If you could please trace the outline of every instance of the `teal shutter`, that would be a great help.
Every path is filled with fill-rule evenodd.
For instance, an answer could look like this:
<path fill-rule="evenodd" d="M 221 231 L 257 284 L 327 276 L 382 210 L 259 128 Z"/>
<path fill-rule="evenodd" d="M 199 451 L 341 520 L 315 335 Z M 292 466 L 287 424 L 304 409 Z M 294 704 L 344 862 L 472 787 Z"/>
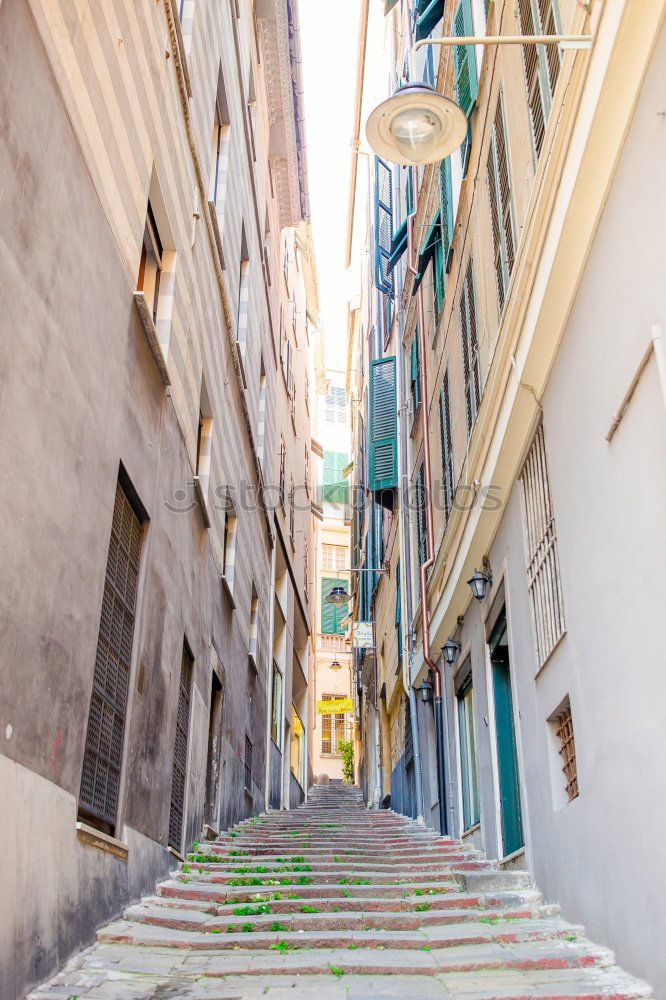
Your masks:
<path fill-rule="evenodd" d="M 412 399 L 413 413 L 415 413 L 420 403 L 420 366 L 419 343 L 419 331 L 417 326 L 412 341 L 410 355 L 410 382 Z"/>
<path fill-rule="evenodd" d="M 478 79 L 475 50 L 472 45 L 455 46 L 454 55 L 455 89 L 457 102 L 468 118 L 474 106 L 478 92 Z M 461 0 L 455 13 L 453 21 L 453 35 L 459 37 L 470 36 L 474 34 L 471 9 L 471 0 Z"/>
<path fill-rule="evenodd" d="M 440 161 L 439 179 L 440 195 L 440 219 L 443 255 L 446 273 L 448 273 L 448 260 L 449 252 L 453 242 L 454 228 L 452 182 L 450 157 Z"/>
<path fill-rule="evenodd" d="M 369 489 L 374 492 L 395 488 L 398 484 L 397 439 L 396 358 L 392 356 L 370 361 L 370 426 Z"/>
<path fill-rule="evenodd" d="M 344 629 L 340 626 L 340 622 L 348 613 L 347 606 L 339 607 L 326 602 L 326 598 L 334 587 L 344 583 L 340 579 L 323 577 L 321 581 L 321 633 L 329 635 L 340 635 L 344 634 Z"/>
<path fill-rule="evenodd" d="M 322 497 L 324 501 L 340 505 L 348 504 L 349 494 L 349 485 L 347 480 L 343 477 L 342 472 L 349 462 L 348 454 L 329 451 L 325 451 L 323 462 L 323 488 Z"/>
<path fill-rule="evenodd" d="M 375 268 L 375 286 L 386 295 L 393 295 L 393 281 L 388 271 L 388 264 L 390 259 L 393 231 L 393 206 L 391 169 L 387 163 L 379 157 L 375 155 L 375 187 L 374 220 Z"/>
<path fill-rule="evenodd" d="M 444 12 L 444 0 L 432 0 L 428 3 L 426 0 L 426 4 L 419 4 L 419 14 L 416 26 L 415 40 L 424 39 L 430 35 L 439 21 L 442 20 Z"/>

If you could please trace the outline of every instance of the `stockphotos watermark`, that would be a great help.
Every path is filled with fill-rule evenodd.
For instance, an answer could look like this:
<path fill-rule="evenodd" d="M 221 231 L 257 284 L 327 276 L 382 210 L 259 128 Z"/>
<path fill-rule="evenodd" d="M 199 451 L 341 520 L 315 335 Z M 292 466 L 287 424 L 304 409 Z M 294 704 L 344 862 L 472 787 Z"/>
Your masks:
<path fill-rule="evenodd" d="M 310 510 L 313 501 L 319 504 L 328 503 L 358 511 L 366 507 L 366 493 L 358 487 L 349 488 L 346 493 L 348 499 L 339 500 L 344 493 L 339 484 L 329 487 L 318 487 L 314 492 L 304 484 L 295 486 L 287 492 L 278 485 L 266 485 L 258 487 L 243 479 L 236 488 L 221 484 L 208 493 L 207 506 L 222 513 L 253 512 L 259 511 L 270 513 L 288 506 L 296 511 L 302 512 Z M 463 512 L 478 508 L 486 512 L 497 512 L 503 508 L 502 487 L 494 484 L 485 485 L 458 483 L 451 502 L 447 504 L 447 492 L 443 483 L 434 479 L 431 496 L 433 509 L 446 512 L 451 509 Z M 176 514 L 188 513 L 200 506 L 194 480 L 189 480 L 184 487 L 178 488 L 164 503 L 165 508 Z M 422 508 L 421 491 L 412 484 L 408 491 L 408 510 L 417 512 Z"/>

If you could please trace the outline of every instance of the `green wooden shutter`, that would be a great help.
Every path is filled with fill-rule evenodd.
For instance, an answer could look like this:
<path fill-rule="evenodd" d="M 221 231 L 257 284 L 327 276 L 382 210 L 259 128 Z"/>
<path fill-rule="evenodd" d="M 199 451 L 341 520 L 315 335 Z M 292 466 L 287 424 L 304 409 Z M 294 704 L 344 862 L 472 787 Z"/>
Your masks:
<path fill-rule="evenodd" d="M 478 78 L 475 51 L 474 46 L 470 45 L 455 46 L 454 55 L 455 89 L 457 102 L 468 118 L 474 106 L 478 92 Z M 471 0 L 461 0 L 456 10 L 453 21 L 453 35 L 459 37 L 472 36 L 474 32 L 471 9 Z"/>
<path fill-rule="evenodd" d="M 448 258 L 450 249 L 453 242 L 454 228 L 452 183 L 450 158 L 441 160 L 439 175 L 440 201 L 440 219 L 442 238 L 442 245 L 445 267 L 448 273 Z"/>
<path fill-rule="evenodd" d="M 339 607 L 327 602 L 326 599 L 335 585 L 343 585 L 345 582 L 337 578 L 333 578 L 323 577 L 321 581 L 321 633 L 329 635 L 340 635 L 344 634 L 344 629 L 339 625 L 342 620 L 348 613 L 347 606 Z"/>
<path fill-rule="evenodd" d="M 388 271 L 388 263 L 390 258 L 393 232 L 393 203 L 391 167 L 379 157 L 375 155 L 375 192 L 374 215 L 375 267 L 375 285 L 379 290 L 388 295 L 393 294 L 393 280 Z"/>
<path fill-rule="evenodd" d="M 394 355 L 370 361 L 370 429 L 369 489 L 374 492 L 395 488 L 398 483 L 397 438 L 396 361 Z"/>
<path fill-rule="evenodd" d="M 411 373 L 410 377 L 413 411 L 415 414 L 420 402 L 420 366 L 419 343 L 419 331 L 417 326 L 412 340 L 410 364 Z"/>
<path fill-rule="evenodd" d="M 325 451 L 323 462 L 323 484 L 322 499 L 327 502 L 342 505 L 348 503 L 349 497 L 349 484 L 342 474 L 349 461 L 348 454 L 330 451 Z"/>
<path fill-rule="evenodd" d="M 417 41 L 423 39 L 430 35 L 439 21 L 443 18 L 444 10 L 444 4 L 443 0 L 430 0 L 430 2 L 425 4 L 421 4 L 419 9 L 420 11 L 417 22 L 415 36 Z"/>

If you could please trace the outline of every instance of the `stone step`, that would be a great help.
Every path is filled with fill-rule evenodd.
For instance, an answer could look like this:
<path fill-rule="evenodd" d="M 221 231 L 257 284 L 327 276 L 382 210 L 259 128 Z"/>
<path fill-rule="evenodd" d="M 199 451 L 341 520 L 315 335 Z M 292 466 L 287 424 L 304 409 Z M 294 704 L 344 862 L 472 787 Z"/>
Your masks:
<path fill-rule="evenodd" d="M 344 855 L 334 855 L 330 859 L 312 858 L 293 863 L 286 859 L 279 859 L 270 856 L 251 860 L 233 858 L 210 862 L 189 861 L 180 869 L 187 874 L 193 872 L 215 874 L 225 873 L 233 877 L 245 875 L 291 875 L 321 873 L 364 874 L 369 871 L 384 875 L 406 875 L 431 870 L 437 865 L 438 870 L 452 870 L 452 866 L 458 871 L 484 870 L 491 866 L 486 862 L 468 861 L 464 855 L 446 859 L 446 866 L 437 864 L 437 859 L 429 859 L 402 861 L 373 859 L 372 865 L 362 861 L 356 861 Z"/>
<path fill-rule="evenodd" d="M 320 872 L 268 873 L 239 875 L 235 876 L 230 873 L 210 871 L 199 872 L 196 865 L 190 872 L 184 872 L 180 869 L 171 873 L 171 878 L 188 884 L 195 882 L 207 885 L 228 885 L 232 887 L 254 887 L 267 886 L 299 888 L 310 885 L 337 886 L 344 888 L 348 886 L 399 886 L 403 888 L 409 885 L 438 884 L 455 889 L 460 889 L 461 880 L 455 878 L 455 874 L 442 870 L 433 869 L 426 871 L 405 873 L 402 877 L 397 873 L 366 872 L 362 874 L 351 872 L 345 872 L 344 868 Z"/>

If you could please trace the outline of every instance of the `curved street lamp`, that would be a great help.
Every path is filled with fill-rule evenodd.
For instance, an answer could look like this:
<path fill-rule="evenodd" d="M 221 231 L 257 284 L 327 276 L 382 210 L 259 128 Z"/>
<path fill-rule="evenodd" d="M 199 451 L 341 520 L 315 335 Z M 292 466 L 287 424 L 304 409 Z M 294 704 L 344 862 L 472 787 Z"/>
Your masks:
<path fill-rule="evenodd" d="M 338 607 L 348 603 L 351 599 L 351 597 L 343 585 L 335 585 L 325 599 L 327 603 L 331 604 Z"/>
<path fill-rule="evenodd" d="M 393 95 L 375 108 L 369 116 L 366 126 L 366 136 L 371 147 L 379 155 L 395 163 L 405 166 L 413 166 L 440 161 L 449 155 L 462 144 L 467 134 L 467 118 L 459 106 L 427 83 L 413 82 L 398 88 Z"/>

